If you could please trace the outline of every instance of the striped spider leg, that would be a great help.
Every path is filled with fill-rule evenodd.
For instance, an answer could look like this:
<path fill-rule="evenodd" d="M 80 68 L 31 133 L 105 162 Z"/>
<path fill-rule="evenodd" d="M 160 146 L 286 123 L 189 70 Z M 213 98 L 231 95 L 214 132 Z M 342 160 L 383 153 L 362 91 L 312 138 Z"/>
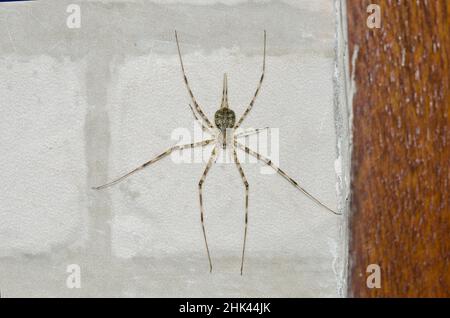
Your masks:
<path fill-rule="evenodd" d="M 243 246 L 242 250 L 241 261 L 240 273 L 242 276 L 243 272 L 244 259 L 245 253 L 246 242 L 247 232 L 248 222 L 249 190 L 249 184 L 242 167 L 237 156 L 236 148 L 233 144 L 232 149 L 233 147 L 233 157 L 238 170 L 245 187 L 245 210 L 244 227 L 244 231 Z"/>
<path fill-rule="evenodd" d="M 212 271 L 212 263 L 209 249 L 207 241 L 206 231 L 204 223 L 204 217 L 203 194 L 203 185 L 205 181 L 207 175 L 212 165 L 215 161 L 217 157 L 218 152 L 217 145 L 215 145 L 213 149 L 207 164 L 198 184 L 199 190 L 200 216 L 203 234 L 203 235 L 209 263 L 210 274 Z"/>
<path fill-rule="evenodd" d="M 237 129 L 242 123 L 250 111 L 253 107 L 254 104 L 262 85 L 264 78 L 265 74 L 265 70 L 266 50 L 266 32 L 264 29 L 264 42 L 263 59 L 263 63 L 261 76 L 256 90 L 252 99 L 250 103 L 246 109 L 243 114 L 237 122 L 234 127 L 234 129 Z"/>
<path fill-rule="evenodd" d="M 189 104 L 189 106 L 195 120 L 200 124 L 203 131 L 208 133 L 214 136 L 216 136 L 216 132 L 212 129 L 206 125 L 205 124 L 202 120 L 200 120 L 193 108 L 191 104 Z"/>
<path fill-rule="evenodd" d="M 265 127 L 263 128 L 258 128 L 256 129 L 250 128 L 238 133 L 235 133 L 235 138 L 240 138 L 245 137 L 256 134 L 260 133 L 261 131 L 268 130 L 271 128 L 269 127 Z"/>
<path fill-rule="evenodd" d="M 176 150 L 181 150 L 188 149 L 200 146 L 205 146 L 215 141 L 215 139 L 210 139 L 202 141 L 188 144 L 177 145 L 170 148 L 165 151 L 152 159 L 143 164 L 131 171 L 117 178 L 112 181 L 97 187 L 92 188 L 96 190 L 100 190 L 112 186 L 116 184 L 137 172 L 154 163 L 169 155 Z"/>
<path fill-rule="evenodd" d="M 209 128 L 214 128 L 214 127 L 203 111 L 200 106 L 197 102 L 190 87 L 185 71 L 185 70 L 182 58 L 179 44 L 177 31 L 175 31 L 175 37 L 177 46 L 178 54 L 184 81 L 189 94 L 195 109 L 206 124 Z"/>
<path fill-rule="evenodd" d="M 257 134 L 265 130 L 269 129 L 269 127 L 265 127 L 263 128 L 246 130 L 242 132 L 234 134 L 233 149 L 233 154 L 234 160 L 239 172 L 245 187 L 245 201 L 244 236 L 241 260 L 241 274 L 242 276 L 244 262 L 246 243 L 248 223 L 248 216 L 249 194 L 249 185 L 242 167 L 238 159 L 236 150 L 239 149 L 255 157 L 259 160 L 271 167 L 279 174 L 283 177 L 312 200 L 330 212 L 336 215 L 341 215 L 341 214 L 331 209 L 324 204 L 299 185 L 299 183 L 289 176 L 281 169 L 273 164 L 271 160 L 254 151 L 240 143 L 237 139 L 242 137 L 246 137 L 253 134 Z"/>
<path fill-rule="evenodd" d="M 333 210 L 324 204 L 316 198 L 301 186 L 300 186 L 298 182 L 288 175 L 281 169 L 272 163 L 270 159 L 263 156 L 257 152 L 252 150 L 240 143 L 235 139 L 235 147 L 236 147 L 244 151 L 250 155 L 253 156 L 264 163 L 271 167 L 279 174 L 313 201 L 335 215 L 340 215 L 342 214 Z"/>

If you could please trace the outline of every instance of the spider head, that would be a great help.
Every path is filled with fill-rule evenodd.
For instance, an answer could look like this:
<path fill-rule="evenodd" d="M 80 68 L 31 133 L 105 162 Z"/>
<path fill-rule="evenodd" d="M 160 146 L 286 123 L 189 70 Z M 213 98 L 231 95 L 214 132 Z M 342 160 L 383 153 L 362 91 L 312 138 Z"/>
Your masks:
<path fill-rule="evenodd" d="M 235 124 L 235 115 L 234 111 L 228 108 L 220 108 L 215 114 L 215 121 L 216 127 L 220 129 L 223 133 L 228 128 L 233 128 Z"/>

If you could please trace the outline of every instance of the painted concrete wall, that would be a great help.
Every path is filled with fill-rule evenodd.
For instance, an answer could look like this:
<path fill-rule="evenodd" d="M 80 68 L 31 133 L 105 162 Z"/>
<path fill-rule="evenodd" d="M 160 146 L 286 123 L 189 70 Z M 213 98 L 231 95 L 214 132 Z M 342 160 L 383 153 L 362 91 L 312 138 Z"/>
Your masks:
<path fill-rule="evenodd" d="M 210 119 L 219 106 L 223 73 L 228 72 L 230 105 L 239 116 L 251 99 L 259 79 L 262 59 L 263 29 L 267 30 L 267 71 L 260 95 L 243 127 L 273 127 L 279 129 L 280 167 L 327 205 L 343 212 L 345 199 L 341 189 L 347 163 L 339 154 L 341 118 L 337 105 L 336 54 L 337 11 L 333 0 L 275 1 L 193 1 L 49 1 L 0 5 L 0 180 L 0 289 L 3 297 L 26 296 L 254 296 L 323 297 L 343 295 L 345 260 L 345 218 L 332 215 L 309 199 L 277 174 L 261 174 L 261 163 L 243 163 L 250 186 L 249 227 L 244 276 L 239 275 L 241 249 L 244 225 L 244 187 L 234 164 L 215 164 L 207 178 L 204 192 L 207 233 L 214 265 L 213 273 L 209 274 L 200 221 L 197 184 L 204 169 L 204 163 L 178 164 L 167 158 L 113 187 L 100 192 L 90 189 L 143 163 L 175 143 L 172 134 L 179 127 L 194 131 L 194 121 L 188 107 L 189 97 L 182 81 L 173 32 L 178 29 L 188 75 L 196 97 Z M 66 26 L 67 6 L 72 2 L 81 7 L 81 28 L 72 30 Z M 66 285 L 68 264 L 78 264 L 81 269 L 81 289 L 69 289 Z"/>

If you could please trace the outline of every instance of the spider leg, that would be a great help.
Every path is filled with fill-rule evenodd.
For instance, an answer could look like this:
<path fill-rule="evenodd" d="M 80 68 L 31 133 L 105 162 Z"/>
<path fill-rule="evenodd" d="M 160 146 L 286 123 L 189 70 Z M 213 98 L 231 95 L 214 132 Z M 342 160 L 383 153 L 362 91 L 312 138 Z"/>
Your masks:
<path fill-rule="evenodd" d="M 245 221 L 244 236 L 242 252 L 241 261 L 241 267 L 240 272 L 242 276 L 243 270 L 244 261 L 246 242 L 247 233 L 248 221 L 248 214 L 249 192 L 249 184 L 247 180 L 242 167 L 238 159 L 236 149 L 237 148 L 233 147 L 233 154 L 235 162 L 243 182 L 245 187 Z"/>
<path fill-rule="evenodd" d="M 260 132 L 264 130 L 267 130 L 271 128 L 269 127 L 265 127 L 263 128 L 251 129 L 245 130 L 235 135 L 235 138 L 240 138 L 249 136 L 254 134 L 258 134 Z"/>
<path fill-rule="evenodd" d="M 199 146 L 204 146 L 209 144 L 215 140 L 216 139 L 209 139 L 211 140 L 206 140 L 199 142 L 189 144 L 177 145 L 172 147 L 168 149 L 164 152 L 152 159 L 133 170 L 118 178 L 110 182 L 103 185 L 97 187 L 93 187 L 93 189 L 98 190 L 106 188 L 115 184 L 121 181 L 142 169 L 151 164 L 156 162 L 172 153 L 173 151 L 177 150 L 181 150 L 189 148 L 193 148 Z"/>
<path fill-rule="evenodd" d="M 236 146 L 243 150 L 247 153 L 255 157 L 265 163 L 271 167 L 279 174 L 293 185 L 302 192 L 313 201 L 315 202 L 326 209 L 330 212 L 336 215 L 340 215 L 342 214 L 335 211 L 328 207 L 308 192 L 302 187 L 292 178 L 289 176 L 282 170 L 278 167 L 273 164 L 271 160 L 265 157 L 243 145 L 236 141 L 235 142 L 235 146 Z"/>
<path fill-rule="evenodd" d="M 213 128 L 214 128 L 210 121 L 202 110 L 200 106 L 198 104 L 193 94 L 189 84 L 187 78 L 185 71 L 183 62 L 182 60 L 180 48 L 177 33 L 177 31 L 175 31 L 175 35 L 178 52 L 181 67 L 185 84 L 190 96 L 196 110 L 202 118 L 206 123 L 208 127 Z"/>
<path fill-rule="evenodd" d="M 190 109 L 193 115 L 195 120 L 199 122 L 203 130 L 204 131 L 209 132 L 207 133 L 213 134 L 210 127 L 206 126 L 205 123 L 201 120 L 199 119 L 193 108 L 191 104 L 189 104 Z"/>
<path fill-rule="evenodd" d="M 208 173 L 212 165 L 215 161 L 217 154 L 217 148 L 215 145 L 212 152 L 205 169 L 202 175 L 198 184 L 199 190 L 200 215 L 201 224 L 207 253 L 209 263 L 210 271 L 211 273 L 212 271 L 212 263 L 206 236 L 206 232 L 204 222 L 204 217 L 203 196 L 203 184 Z"/>
<path fill-rule="evenodd" d="M 263 63 L 262 72 L 259 83 L 252 99 L 249 105 L 234 127 L 235 129 L 239 127 L 242 123 L 252 108 L 259 92 L 264 78 L 265 70 L 266 47 L 266 31 L 264 31 L 264 44 Z"/>

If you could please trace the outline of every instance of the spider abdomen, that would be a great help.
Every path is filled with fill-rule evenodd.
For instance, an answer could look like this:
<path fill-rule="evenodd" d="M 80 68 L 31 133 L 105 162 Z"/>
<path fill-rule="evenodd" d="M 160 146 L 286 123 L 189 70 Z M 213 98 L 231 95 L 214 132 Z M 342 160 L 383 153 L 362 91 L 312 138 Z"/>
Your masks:
<path fill-rule="evenodd" d="M 222 131 L 226 130 L 228 128 L 233 128 L 235 124 L 235 114 L 233 110 L 223 107 L 225 108 L 220 108 L 215 114 L 215 123 L 217 127 L 218 128 Z"/>

